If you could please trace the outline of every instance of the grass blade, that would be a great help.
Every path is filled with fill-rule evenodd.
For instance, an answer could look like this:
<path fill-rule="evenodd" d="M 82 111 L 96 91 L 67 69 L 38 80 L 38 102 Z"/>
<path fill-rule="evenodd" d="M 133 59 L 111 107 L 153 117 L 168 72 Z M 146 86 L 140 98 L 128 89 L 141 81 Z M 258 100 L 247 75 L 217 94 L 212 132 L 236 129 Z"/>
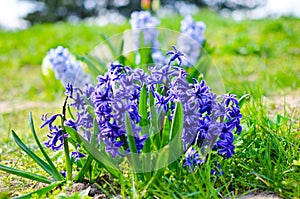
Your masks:
<path fill-rule="evenodd" d="M 246 94 L 244 95 L 239 99 L 238 103 L 240 108 L 244 105 L 244 103 L 250 100 L 250 94 Z"/>
<path fill-rule="evenodd" d="M 40 197 L 46 194 L 56 187 L 61 185 L 64 181 L 57 181 L 46 187 L 42 188 L 38 190 L 25 195 L 12 198 L 13 199 L 25 199 L 29 198 L 28 199 L 32 198 L 33 195 L 38 195 Z"/>
<path fill-rule="evenodd" d="M 13 130 L 11 131 L 14 139 L 17 145 L 26 153 L 43 169 L 49 174 L 52 176 L 54 176 L 51 168 L 47 163 L 40 158 L 33 152 L 24 144 Z"/>
<path fill-rule="evenodd" d="M 37 181 L 49 184 L 53 183 L 52 182 L 52 181 L 47 178 L 43 176 L 39 175 L 24 171 L 20 170 L 5 166 L 5 165 L 0 164 L 0 170 L 16 175 L 21 177 Z"/>
<path fill-rule="evenodd" d="M 116 51 L 115 50 L 115 49 L 112 44 L 109 40 L 105 34 L 100 34 L 101 37 L 104 43 L 107 45 L 113 56 L 113 58 L 116 58 L 118 56 Z"/>
<path fill-rule="evenodd" d="M 42 153 L 49 165 L 52 171 L 53 176 L 55 180 L 59 181 L 64 180 L 64 178 L 58 171 L 50 158 L 45 151 L 40 142 L 35 131 L 34 124 L 32 117 L 32 113 L 30 111 L 29 121 L 30 119 L 30 127 L 33 134 L 35 140 L 38 146 Z"/>

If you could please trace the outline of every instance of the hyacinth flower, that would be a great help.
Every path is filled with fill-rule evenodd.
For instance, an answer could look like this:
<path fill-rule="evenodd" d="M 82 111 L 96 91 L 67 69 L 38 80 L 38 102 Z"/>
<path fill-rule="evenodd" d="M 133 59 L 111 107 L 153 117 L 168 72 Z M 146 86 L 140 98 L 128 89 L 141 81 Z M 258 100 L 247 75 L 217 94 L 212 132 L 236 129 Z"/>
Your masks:
<path fill-rule="evenodd" d="M 68 49 L 61 46 L 58 46 L 57 48 L 49 50 L 46 57 L 45 57 L 43 62 L 42 69 L 43 75 L 48 76 L 51 78 L 51 72 L 48 70 L 53 70 L 56 79 L 61 81 L 64 87 L 65 86 L 69 83 L 70 83 L 74 86 L 79 87 L 83 87 L 87 84 L 91 83 L 91 79 L 90 75 L 85 72 L 82 67 L 82 64 L 76 60 L 75 59 L 70 53 Z"/>
<path fill-rule="evenodd" d="M 151 57 L 153 62 L 156 66 L 158 65 L 163 66 L 167 61 L 166 57 L 163 54 L 160 50 L 160 43 L 158 39 L 159 33 L 157 29 L 157 25 L 159 25 L 160 21 L 155 17 L 150 14 L 150 12 L 146 11 L 136 11 L 131 14 L 131 16 L 130 23 L 131 27 L 134 46 L 135 49 L 137 49 L 141 50 L 141 48 L 150 48 L 151 52 Z M 142 55 L 138 55 L 137 58 L 136 63 L 140 64 L 140 56 Z M 144 43 L 139 43 L 142 42 Z"/>
<path fill-rule="evenodd" d="M 185 54 L 186 58 L 183 63 L 184 66 L 188 66 L 192 65 L 193 66 L 197 63 L 200 56 L 201 48 L 202 48 L 205 41 L 204 30 L 205 32 L 206 27 L 205 23 L 201 22 L 202 21 L 196 22 L 195 22 L 191 16 L 186 16 L 181 22 L 181 29 L 180 27 L 181 32 L 180 36 L 178 38 L 177 42 L 177 46 L 180 51 Z"/>
<path fill-rule="evenodd" d="M 181 66 L 183 54 L 173 45 L 173 50 L 167 53 L 170 57 L 168 63 L 162 67 L 155 67 L 149 68 L 149 75 L 141 69 L 135 69 L 116 63 L 111 63 L 108 71 L 103 75 L 98 77 L 98 83 L 96 86 L 88 85 L 83 89 L 75 88 L 68 84 L 66 93 L 73 101 L 69 104 L 76 109 L 76 120 L 68 120 L 65 124 L 82 133 L 86 140 L 90 141 L 92 129 L 93 117 L 95 118 L 99 129 L 97 133 L 98 143 L 99 147 L 103 142 L 106 150 L 113 158 L 122 157 L 131 153 L 128 141 L 128 137 L 125 124 L 125 115 L 128 113 L 133 131 L 137 152 L 142 153 L 145 142 L 157 132 L 148 132 L 143 135 L 140 123 L 142 119 L 139 111 L 140 95 L 142 88 L 145 87 L 147 91 L 147 95 L 153 95 L 155 108 L 158 115 L 165 116 L 172 122 L 174 114 L 175 104 L 181 101 L 184 114 L 184 120 L 182 138 L 182 142 L 183 148 L 186 152 L 186 158 L 183 165 L 192 167 L 205 162 L 205 156 L 212 150 L 216 150 L 218 154 L 225 158 L 229 158 L 234 154 L 233 139 L 233 133 L 241 133 L 240 121 L 241 117 L 237 101 L 234 95 L 226 95 L 217 97 L 206 84 L 204 80 L 199 81 L 194 78 L 192 83 L 186 80 L 188 75 Z M 147 110 L 148 119 L 151 120 L 152 114 Z M 92 107 L 94 115 L 87 110 Z M 177 61 L 179 66 L 172 65 Z M 198 152 L 195 148 L 199 148 Z"/>
<path fill-rule="evenodd" d="M 82 89 L 69 83 L 65 87 L 69 106 L 74 108 L 75 113 L 71 119 L 65 118 L 63 125 L 57 126 L 53 125 L 55 119 L 63 115 L 57 114 L 49 118 L 45 117 L 43 127 L 48 126 L 50 132 L 45 145 L 53 150 L 63 149 L 64 144 L 70 135 L 64 132 L 63 126 L 69 127 L 81 135 L 88 142 L 94 145 L 95 139 L 97 148 L 102 148 L 114 159 L 125 157 L 132 154 L 142 154 L 146 151 L 159 149 L 166 144 L 161 140 L 156 143 L 152 140 L 162 139 L 165 125 L 171 124 L 175 120 L 176 108 L 179 102 L 182 106 L 183 118 L 183 125 L 181 137 L 182 153 L 185 157 L 182 165 L 192 170 L 198 165 L 206 162 L 206 157 L 212 150 L 224 158 L 230 158 L 234 154 L 233 133 L 239 134 L 242 129 L 240 123 L 241 116 L 238 103 L 234 95 L 215 96 L 204 80 L 198 80 L 193 78 L 191 83 L 187 79 L 188 75 L 182 66 L 184 54 L 173 45 L 173 50 L 167 53 L 169 60 L 164 66 L 149 67 L 149 72 L 141 69 L 134 69 L 115 62 L 110 64 L 108 71 L 104 74 L 98 76 L 96 85 L 86 84 Z M 143 103 L 150 104 L 153 97 L 153 106 L 141 111 L 140 106 L 141 95 L 145 95 Z M 77 161 L 86 156 L 77 149 L 70 155 Z M 158 121 L 156 126 L 151 122 L 155 117 Z M 145 144 L 150 142 L 154 146 L 148 146 L 145 150 Z M 129 135 L 128 121 L 131 130 Z M 71 139 L 76 139 L 73 134 Z M 86 149 L 84 143 L 80 143 Z"/>
<path fill-rule="evenodd" d="M 139 40 L 141 33 L 143 36 L 143 42 L 142 46 L 146 46 L 149 45 L 149 46 L 157 48 L 159 46 L 158 35 L 159 34 L 157 30 L 156 29 L 157 25 L 160 23 L 158 19 L 152 16 L 151 16 L 150 12 L 146 11 L 136 11 L 131 14 L 130 22 L 131 28 L 133 31 L 133 36 L 135 40 L 134 43 L 136 48 L 138 48 L 141 46 L 140 42 L 140 38 Z"/>

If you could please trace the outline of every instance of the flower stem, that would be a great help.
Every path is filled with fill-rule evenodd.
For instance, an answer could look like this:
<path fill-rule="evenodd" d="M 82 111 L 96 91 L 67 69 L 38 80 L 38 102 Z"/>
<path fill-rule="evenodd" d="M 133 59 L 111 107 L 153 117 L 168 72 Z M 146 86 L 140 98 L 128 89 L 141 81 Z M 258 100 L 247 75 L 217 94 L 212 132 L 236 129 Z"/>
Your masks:
<path fill-rule="evenodd" d="M 64 102 L 62 113 L 62 127 L 64 143 L 65 162 L 66 170 L 66 178 L 67 182 L 72 180 L 72 168 L 70 159 L 69 150 L 68 140 L 66 134 L 66 132 L 64 126 L 64 121 L 66 120 L 65 116 L 66 112 L 66 106 L 68 98 L 67 96 Z"/>

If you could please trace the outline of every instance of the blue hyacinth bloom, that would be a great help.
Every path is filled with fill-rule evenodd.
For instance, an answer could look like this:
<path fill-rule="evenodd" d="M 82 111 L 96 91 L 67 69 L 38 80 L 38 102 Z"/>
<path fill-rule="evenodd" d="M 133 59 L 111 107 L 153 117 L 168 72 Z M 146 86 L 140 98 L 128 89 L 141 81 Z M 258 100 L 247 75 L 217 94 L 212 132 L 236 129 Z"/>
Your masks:
<path fill-rule="evenodd" d="M 60 80 L 65 87 L 68 83 L 70 83 L 76 87 L 83 87 L 87 84 L 91 83 L 91 78 L 82 68 L 80 62 L 76 61 L 72 56 L 67 48 L 64 48 L 61 46 L 58 47 L 50 50 L 47 54 L 46 58 L 50 63 L 52 69 L 53 69 L 56 79 Z"/>
<path fill-rule="evenodd" d="M 186 16 L 181 22 L 181 33 L 179 37 L 178 38 L 177 43 L 178 47 L 182 53 L 187 57 L 184 61 L 183 59 L 183 65 L 186 66 L 191 65 L 195 65 L 200 57 L 200 52 L 205 40 L 204 32 L 206 27 L 206 25 L 202 22 L 195 22 L 191 16 Z"/>

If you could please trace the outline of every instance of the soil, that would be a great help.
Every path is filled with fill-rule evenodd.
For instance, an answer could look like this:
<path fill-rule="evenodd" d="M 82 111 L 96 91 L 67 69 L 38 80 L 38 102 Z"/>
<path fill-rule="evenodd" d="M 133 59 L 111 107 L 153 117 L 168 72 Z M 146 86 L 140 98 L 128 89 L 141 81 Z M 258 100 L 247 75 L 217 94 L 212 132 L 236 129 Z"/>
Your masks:
<path fill-rule="evenodd" d="M 282 113 L 285 111 L 289 114 L 296 112 L 299 114 L 300 110 L 300 91 L 296 91 L 291 94 L 280 96 L 274 96 L 264 97 L 263 100 L 264 104 L 271 110 L 274 112 L 278 113 Z"/>
<path fill-rule="evenodd" d="M 244 196 L 239 197 L 236 199 L 283 199 L 272 192 L 263 192 L 261 193 L 251 193 Z"/>
<path fill-rule="evenodd" d="M 51 103 L 42 102 L 38 101 L 23 101 L 17 102 L 4 101 L 0 102 L 0 114 L 4 114 L 13 112 L 17 110 L 17 111 L 29 109 L 36 108 L 57 108 L 58 106 L 58 104 L 53 102 Z"/>

